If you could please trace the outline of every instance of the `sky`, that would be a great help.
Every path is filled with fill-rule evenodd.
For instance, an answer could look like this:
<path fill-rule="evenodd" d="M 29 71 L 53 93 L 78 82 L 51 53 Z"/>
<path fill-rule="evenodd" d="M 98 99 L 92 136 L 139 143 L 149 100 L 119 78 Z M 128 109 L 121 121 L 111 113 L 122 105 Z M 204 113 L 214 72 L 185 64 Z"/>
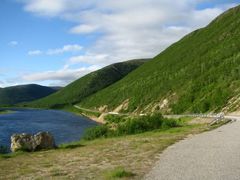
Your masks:
<path fill-rule="evenodd" d="M 115 0 L 1 0 L 0 7 L 0 87 L 4 87 L 23 84 L 30 84 L 34 83 L 49 86 L 64 86 L 73 81 L 89 73 L 112 63 L 139 58 L 150 58 L 155 56 L 172 44 L 180 39 L 187 34 L 194 30 L 205 26 L 215 18 L 226 10 L 239 4 L 240 0 L 177 0 L 173 1 L 165 0 L 123 0 L 119 1 Z"/>

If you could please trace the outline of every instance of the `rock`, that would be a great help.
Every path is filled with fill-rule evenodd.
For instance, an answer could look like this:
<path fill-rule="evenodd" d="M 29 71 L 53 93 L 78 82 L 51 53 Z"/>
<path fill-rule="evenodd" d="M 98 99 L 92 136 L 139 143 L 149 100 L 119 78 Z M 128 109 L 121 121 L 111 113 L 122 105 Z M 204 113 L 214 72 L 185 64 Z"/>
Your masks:
<path fill-rule="evenodd" d="M 36 144 L 36 148 L 35 148 L 36 150 L 47 149 L 52 149 L 56 147 L 54 137 L 48 132 L 41 132 L 37 133 L 35 136 L 34 134 L 34 139 Z"/>
<path fill-rule="evenodd" d="M 108 112 L 108 107 L 109 106 L 105 105 L 98 108 L 99 113 L 100 112 L 103 113 Z"/>
<path fill-rule="evenodd" d="M 12 152 L 21 151 L 33 151 L 45 149 L 51 149 L 56 147 L 55 143 L 54 138 L 49 132 L 40 132 L 35 135 L 27 134 L 26 133 L 20 134 L 15 134 L 11 136 L 11 150 Z"/>
<path fill-rule="evenodd" d="M 34 150 L 36 146 L 33 136 L 30 134 L 22 133 L 24 134 L 15 134 L 11 136 L 11 150 L 12 152 L 21 151 L 34 151 Z"/>

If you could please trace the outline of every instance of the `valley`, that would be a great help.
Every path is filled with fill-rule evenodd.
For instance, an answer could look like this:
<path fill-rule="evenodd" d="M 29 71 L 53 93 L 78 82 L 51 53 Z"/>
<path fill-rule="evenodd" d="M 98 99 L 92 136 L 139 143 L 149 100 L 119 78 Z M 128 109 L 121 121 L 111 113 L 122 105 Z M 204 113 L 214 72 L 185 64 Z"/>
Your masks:
<path fill-rule="evenodd" d="M 156 9 L 152 14 L 150 11 L 137 21 L 132 23 L 131 18 L 120 18 L 119 13 L 124 9 L 124 15 L 138 17 L 138 8 L 130 6 L 134 1 L 118 9 L 122 1 L 111 9 L 99 7 L 114 5 L 109 2 L 99 5 L 74 1 L 64 4 L 67 1 L 55 1 L 47 4 L 42 0 L 39 7 L 38 1 L 30 1 L 36 3 L 24 7 L 25 15 L 30 12 L 42 17 L 49 19 L 48 24 L 41 26 L 43 33 L 51 32 L 50 24 L 59 25 L 60 21 L 70 21 L 57 30 L 67 32 L 66 42 L 79 42 L 83 44 L 69 43 L 57 48 L 49 48 L 59 41 L 60 34 L 54 31 L 51 35 L 47 35 L 49 47 L 40 39 L 34 41 L 35 36 L 30 40 L 46 46 L 33 50 L 25 47 L 23 42 L 12 41 L 8 43 L 9 59 L 18 52 L 17 48 L 22 47 L 21 52 L 28 52 L 21 59 L 27 58 L 23 68 L 9 67 L 9 60 L 2 63 L 9 68 L 0 70 L 0 179 L 101 179 L 105 180 L 116 179 L 167 179 L 171 180 L 178 179 L 239 179 L 239 160 L 240 102 L 240 6 L 236 3 L 215 5 L 213 9 L 211 4 L 202 4 L 179 1 L 166 7 L 166 11 Z M 170 20 L 162 24 L 162 19 L 169 8 L 176 5 L 182 8 L 181 13 L 177 15 L 168 15 Z M 52 142 L 51 148 L 35 148 L 41 143 L 45 145 L 42 136 L 34 137 L 37 132 L 50 135 Z M 12 134 L 20 147 L 10 153 Z M 90 16 L 86 14 L 92 7 L 100 9 Z M 110 25 L 110 29 L 103 31 L 105 26 L 109 27 L 108 22 L 121 24 L 118 26 Z M 84 24 L 89 17 L 95 26 Z M 81 24 L 66 30 L 69 25 L 76 22 Z M 189 14 L 194 12 L 194 16 L 191 20 L 186 13 L 189 9 Z M 101 26 L 95 21 L 99 18 L 105 23 Z M 34 65 L 34 60 L 40 60 L 39 67 Z M 145 8 L 155 8 L 150 2 Z M 146 28 L 135 28 L 146 23 Z M 156 28 L 159 30 L 147 31 L 148 28 Z M 51 17 L 59 20 L 54 24 Z M 35 84 L 17 85 L 26 82 Z M 133 59 L 123 61 L 126 56 Z M 161 36 L 151 36 L 162 32 Z M 128 34 L 126 30 L 135 30 Z M 165 1 L 159 8 L 168 3 Z M 29 143 L 34 148 L 28 148 Z M 6 76 L 3 80 L 2 72 Z M 111 46 L 105 47 L 108 42 Z M 151 18 L 147 19 L 149 12 Z M 202 21 L 198 22 L 200 16 Z M 125 6 L 132 10 L 125 9 Z M 192 27 L 187 27 L 192 23 Z M 117 10 L 114 14 L 113 9 Z"/>

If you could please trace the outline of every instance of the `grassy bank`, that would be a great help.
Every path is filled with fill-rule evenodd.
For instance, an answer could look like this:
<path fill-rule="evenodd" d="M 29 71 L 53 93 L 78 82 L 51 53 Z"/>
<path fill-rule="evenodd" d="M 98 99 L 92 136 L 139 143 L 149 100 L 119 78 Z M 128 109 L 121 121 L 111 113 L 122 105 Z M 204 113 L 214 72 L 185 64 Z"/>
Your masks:
<path fill-rule="evenodd" d="M 159 157 L 159 153 L 163 151 L 168 146 L 186 137 L 191 134 L 199 133 L 210 129 L 209 124 L 187 124 L 181 127 L 172 128 L 164 130 L 156 130 L 140 134 L 117 137 L 96 139 L 92 141 L 82 141 L 62 146 L 62 147 L 56 150 L 38 152 L 34 153 L 23 153 L 15 155 L 7 156 L 0 158 L 0 175 L 3 179 L 26 178 L 34 178 L 38 177 L 41 179 L 49 178 L 58 179 L 60 178 L 65 179 L 73 178 L 77 179 L 81 178 L 106 179 L 116 178 L 120 176 L 138 179 L 150 170 Z"/>
<path fill-rule="evenodd" d="M 98 118 L 101 114 L 101 113 L 88 110 L 80 109 L 77 108 L 73 106 L 65 106 L 65 107 L 60 110 L 62 110 L 70 112 L 75 114 L 78 115 L 89 117 L 93 117 Z"/>
<path fill-rule="evenodd" d="M 0 115 L 5 114 L 13 113 L 15 111 L 5 110 L 0 110 Z"/>

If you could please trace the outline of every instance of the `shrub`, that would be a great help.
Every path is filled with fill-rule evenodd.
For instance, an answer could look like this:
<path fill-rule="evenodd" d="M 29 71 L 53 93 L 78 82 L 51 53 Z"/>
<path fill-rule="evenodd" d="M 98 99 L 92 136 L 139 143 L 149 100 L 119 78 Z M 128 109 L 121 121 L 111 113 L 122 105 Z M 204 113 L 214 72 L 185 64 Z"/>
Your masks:
<path fill-rule="evenodd" d="M 88 129 L 85 133 L 83 138 L 86 140 L 92 140 L 101 137 L 105 137 L 118 136 L 134 134 L 141 133 L 158 129 L 166 129 L 174 127 L 177 127 L 181 125 L 179 120 L 171 119 L 165 119 L 160 113 L 156 113 L 156 114 L 134 118 L 125 118 L 124 121 L 119 121 L 121 122 L 117 123 L 116 128 L 112 131 L 111 124 L 103 125 Z"/>
<path fill-rule="evenodd" d="M 177 120 L 171 119 L 164 119 L 162 115 L 159 113 L 157 113 L 152 115 L 140 117 L 138 118 L 128 119 L 125 123 L 119 124 L 115 134 L 120 135 L 135 134 L 153 130 L 158 129 L 168 128 L 180 126 L 180 124 Z"/>
<path fill-rule="evenodd" d="M 110 128 L 105 125 L 101 125 L 99 126 L 95 126 L 97 127 L 90 128 L 86 130 L 83 136 L 83 139 L 87 140 L 91 140 L 101 137 L 107 137 L 107 134 L 108 136 L 110 130 L 108 129 Z"/>
<path fill-rule="evenodd" d="M 126 116 L 120 115 L 114 115 L 110 114 L 106 116 L 105 116 L 104 120 L 108 122 L 109 123 L 117 123 L 124 122 L 126 120 Z"/>
<path fill-rule="evenodd" d="M 166 119 L 168 120 L 164 120 L 162 124 L 162 128 L 166 128 L 167 129 L 168 128 L 177 127 L 181 126 L 181 122 L 179 120 L 173 119 Z"/>

